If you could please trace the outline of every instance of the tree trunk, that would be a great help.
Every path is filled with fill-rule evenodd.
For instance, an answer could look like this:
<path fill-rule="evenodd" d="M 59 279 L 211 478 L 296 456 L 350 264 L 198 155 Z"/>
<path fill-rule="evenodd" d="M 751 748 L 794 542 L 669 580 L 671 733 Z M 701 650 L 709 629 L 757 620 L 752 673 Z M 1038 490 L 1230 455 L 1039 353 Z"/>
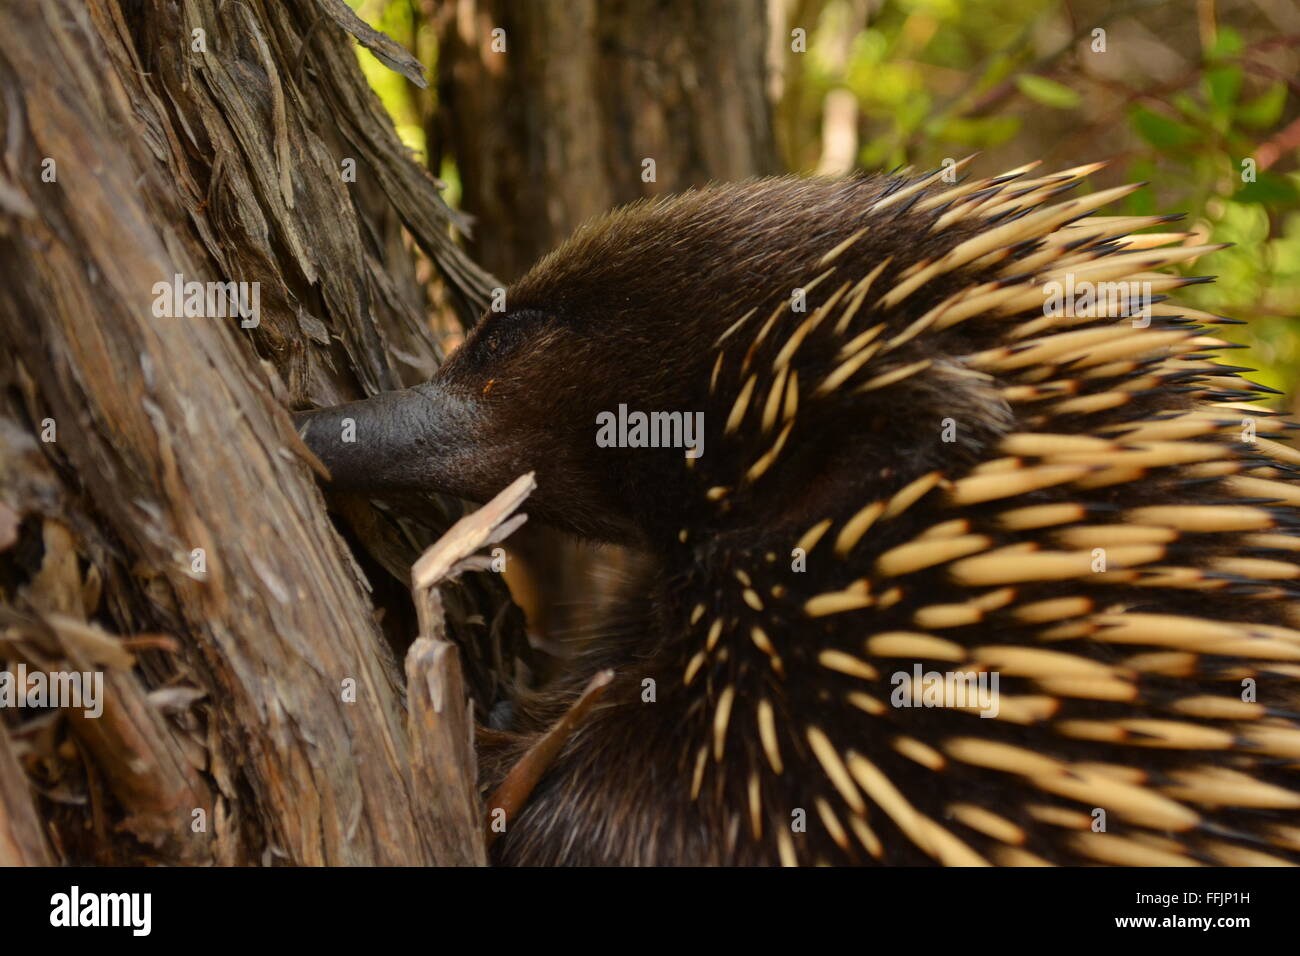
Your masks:
<path fill-rule="evenodd" d="M 463 810 L 475 783 L 429 772 L 445 765 L 424 753 L 441 720 L 464 727 L 455 697 L 460 668 L 429 652 L 408 659 L 415 739 L 408 734 L 404 679 L 395 657 L 418 631 L 405 583 L 412 560 L 460 511 L 449 503 L 428 503 L 429 528 L 359 501 L 335 500 L 347 541 L 328 517 L 309 460 L 284 408 L 335 403 L 427 378 L 440 358 L 415 266 L 416 248 L 432 259 L 459 314 L 471 322 L 495 284 L 449 238 L 460 219 L 441 202 L 438 183 L 406 154 L 355 61 L 354 37 L 414 81 L 423 82 L 418 62 L 355 17 L 343 0 L 14 0 L 0 5 L 0 444 L 0 670 L 103 672 L 103 712 L 0 708 L 0 862 L 392 864 L 481 861 L 481 838 Z M 445 589 L 446 637 L 460 647 L 467 690 L 484 720 L 524 645 L 498 579 L 482 574 Z M 247 282 L 244 313 L 230 317 L 222 296 L 172 302 L 173 282 Z"/>
<path fill-rule="evenodd" d="M 440 7 L 439 87 L 446 144 L 461 174 L 464 209 L 478 220 L 476 257 L 503 278 L 511 281 L 584 221 L 619 204 L 700 186 L 711 180 L 733 180 L 778 172 L 767 87 L 767 0 L 673 0 L 667 3 L 601 2 L 590 0 L 520 3 L 509 0 L 456 0 Z M 645 180 L 646 160 L 654 160 L 654 180 Z"/>

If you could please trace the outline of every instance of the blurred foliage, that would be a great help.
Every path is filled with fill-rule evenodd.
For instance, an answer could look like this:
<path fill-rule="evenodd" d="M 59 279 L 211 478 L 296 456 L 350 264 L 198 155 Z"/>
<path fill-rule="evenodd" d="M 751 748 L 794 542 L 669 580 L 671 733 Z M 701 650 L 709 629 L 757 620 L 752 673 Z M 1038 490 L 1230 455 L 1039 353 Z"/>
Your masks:
<path fill-rule="evenodd" d="M 773 0 L 784 14 L 785 31 L 772 38 L 773 85 L 778 140 L 789 168 L 803 172 L 848 172 L 826 163 L 827 122 L 843 121 L 844 111 L 826 108 L 830 97 L 852 94 L 856 168 L 935 167 L 945 158 L 986 151 L 971 169 L 984 176 L 1040 159 L 1047 171 L 1105 158 L 1110 164 L 1086 190 L 1138 179 L 1151 183 L 1106 214 L 1186 213 L 1183 224 L 1165 227 L 1195 233 L 1189 242 L 1234 242 L 1187 272 L 1217 273 L 1219 282 L 1181 290 L 1177 299 L 1199 309 L 1251 320 L 1249 326 L 1228 328 L 1226 336 L 1251 345 L 1257 380 L 1296 396 L 1300 387 L 1300 206 L 1300 3 L 1295 0 Z M 360 52 L 361 62 L 406 142 L 422 156 L 432 156 L 456 201 L 456 171 L 440 160 L 433 136 L 436 100 Z M 348 0 L 364 18 L 412 49 L 433 72 L 436 45 L 431 22 L 434 0 Z"/>

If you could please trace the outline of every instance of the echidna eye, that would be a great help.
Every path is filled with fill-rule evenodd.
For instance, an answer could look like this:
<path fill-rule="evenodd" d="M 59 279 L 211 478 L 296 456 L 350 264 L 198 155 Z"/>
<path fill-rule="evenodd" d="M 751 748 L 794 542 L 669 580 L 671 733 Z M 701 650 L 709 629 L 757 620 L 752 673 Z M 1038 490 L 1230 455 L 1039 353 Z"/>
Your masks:
<path fill-rule="evenodd" d="M 492 356 L 499 356 L 510 350 L 530 336 L 545 317 L 545 313 L 531 309 L 523 309 L 488 319 L 491 324 L 485 331 L 484 343 Z"/>
<path fill-rule="evenodd" d="M 539 321 L 546 316 L 542 311 L 534 309 L 524 309 L 508 313 L 503 319 L 503 323 L 508 323 L 517 328 L 523 328 L 534 322 Z"/>

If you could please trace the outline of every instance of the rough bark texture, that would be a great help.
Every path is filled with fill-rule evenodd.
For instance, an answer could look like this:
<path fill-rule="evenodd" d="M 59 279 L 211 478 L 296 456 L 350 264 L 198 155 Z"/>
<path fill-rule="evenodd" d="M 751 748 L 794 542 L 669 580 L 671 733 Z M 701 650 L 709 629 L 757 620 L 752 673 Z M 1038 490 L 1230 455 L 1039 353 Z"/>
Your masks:
<path fill-rule="evenodd" d="M 436 181 L 406 154 L 357 66 L 353 35 L 414 80 L 421 68 L 398 47 L 359 23 L 342 0 L 15 0 L 0 5 L 0 604 L 0 665 L 105 671 L 105 715 L 91 720 L 65 712 L 0 711 L 0 862 L 422 863 L 483 857 L 474 832 L 452 853 L 428 806 L 441 797 L 426 774 L 412 774 L 403 681 L 392 652 L 416 635 L 404 574 L 433 533 L 360 501 L 336 501 L 360 561 L 332 523 L 284 406 L 333 403 L 428 377 L 439 356 L 426 319 L 426 291 L 415 279 L 414 244 L 432 259 L 463 316 L 472 320 L 494 282 L 451 242 L 457 219 L 441 202 Z M 464 650 L 465 681 L 483 718 L 520 635 L 498 582 L 478 574 L 447 590 L 447 637 Z M 260 282 L 260 322 L 245 329 L 238 318 L 157 316 L 155 283 L 183 280 Z M 458 512 L 434 501 L 424 511 L 445 525 Z"/>

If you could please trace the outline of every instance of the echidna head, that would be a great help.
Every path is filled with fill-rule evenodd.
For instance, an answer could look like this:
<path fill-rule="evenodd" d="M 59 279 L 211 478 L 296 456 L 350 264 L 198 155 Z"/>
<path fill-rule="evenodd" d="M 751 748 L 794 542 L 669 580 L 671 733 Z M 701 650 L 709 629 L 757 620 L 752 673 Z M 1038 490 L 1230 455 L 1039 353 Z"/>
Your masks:
<path fill-rule="evenodd" d="M 664 201 L 632 205 L 586 225 L 508 290 L 503 311 L 489 312 L 428 384 L 314 414 L 305 438 L 331 469 L 336 486 L 371 490 L 418 487 L 485 501 L 525 470 L 537 472 L 538 489 L 529 501 L 529 513 L 591 538 L 643 542 L 719 519 L 700 486 L 751 464 L 718 459 L 742 454 L 723 439 L 743 379 L 719 382 L 719 354 L 729 347 L 734 354 L 721 378 L 733 378 L 746 348 L 774 315 L 783 338 L 834 291 L 828 283 L 813 287 L 824 254 L 862 229 L 867 209 L 891 181 L 874 178 L 836 181 L 785 178 L 710 187 Z M 768 521 L 775 513 L 799 527 L 827 512 L 824 497 L 871 480 L 863 460 L 882 472 L 918 470 L 908 435 L 928 399 L 940 399 L 950 412 L 967 401 L 974 417 L 997 430 L 1001 402 L 971 391 L 979 384 L 940 364 L 887 396 L 819 405 L 820 426 L 802 427 L 757 501 L 739 502 L 729 521 Z M 882 217 L 850 252 L 865 272 L 886 260 L 917 261 L 931 241 L 911 234 L 905 224 Z M 357 419 L 355 442 L 337 440 L 344 416 Z M 770 360 L 744 373 L 774 376 Z M 907 304 L 921 310 L 935 297 L 925 293 Z M 831 362 L 815 348 L 798 361 Z"/>

